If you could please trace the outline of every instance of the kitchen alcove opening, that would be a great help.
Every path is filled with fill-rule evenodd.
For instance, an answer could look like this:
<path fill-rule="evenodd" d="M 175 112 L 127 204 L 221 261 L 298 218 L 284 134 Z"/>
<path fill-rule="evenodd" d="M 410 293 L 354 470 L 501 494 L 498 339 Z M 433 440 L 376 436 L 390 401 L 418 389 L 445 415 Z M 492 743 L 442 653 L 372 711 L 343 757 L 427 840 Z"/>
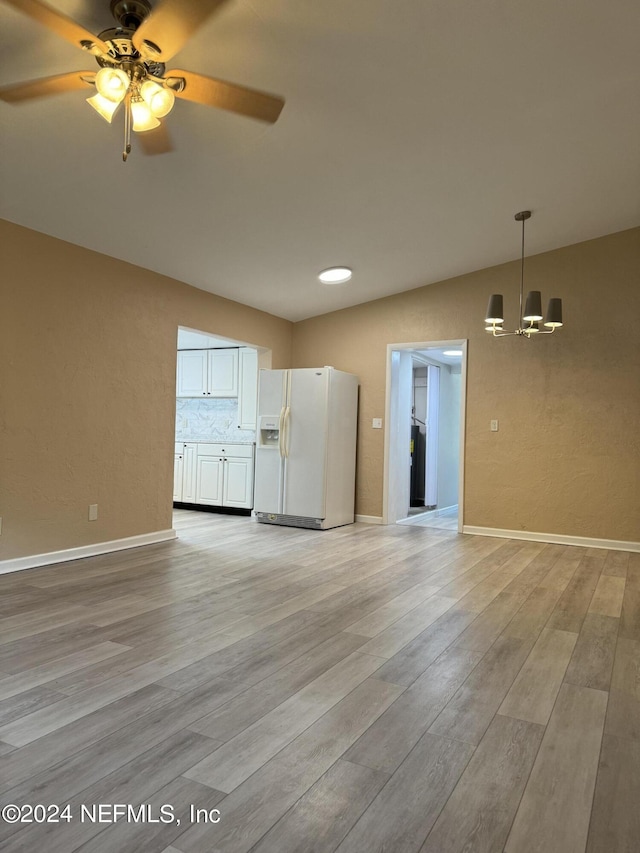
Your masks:
<path fill-rule="evenodd" d="M 203 330 L 179 327 L 177 333 L 176 393 L 173 504 L 177 507 L 236 513 L 250 515 L 253 507 L 253 497 L 258 369 L 271 367 L 271 352 L 247 342 L 224 338 Z"/>

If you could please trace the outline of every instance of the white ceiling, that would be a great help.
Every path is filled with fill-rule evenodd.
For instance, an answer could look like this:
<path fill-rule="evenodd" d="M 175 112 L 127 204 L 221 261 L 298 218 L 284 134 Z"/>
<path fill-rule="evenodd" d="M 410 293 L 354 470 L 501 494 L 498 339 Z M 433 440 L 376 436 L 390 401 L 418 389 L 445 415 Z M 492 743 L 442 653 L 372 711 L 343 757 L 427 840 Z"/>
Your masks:
<path fill-rule="evenodd" d="M 16 106 L 1 103 L 1 217 L 293 320 L 302 319 L 519 257 L 520 229 L 512 215 L 525 207 L 535 212 L 527 227 L 527 255 L 636 226 L 640 223 L 640 99 L 638 45 L 640 7 L 636 0 L 492 0 L 482 3 L 452 0 L 230 0 L 169 64 L 283 95 L 287 105 L 275 126 L 181 101 L 166 120 L 176 146 L 173 153 L 146 158 L 135 148 L 126 165 L 121 162 L 121 125 L 104 123 L 77 92 Z M 91 58 L 0 1 L 0 85 L 71 70 L 97 68 Z M 112 25 L 108 0 L 49 0 L 94 33 Z M 355 270 L 351 283 L 321 286 L 316 273 L 333 264 L 346 264 Z"/>

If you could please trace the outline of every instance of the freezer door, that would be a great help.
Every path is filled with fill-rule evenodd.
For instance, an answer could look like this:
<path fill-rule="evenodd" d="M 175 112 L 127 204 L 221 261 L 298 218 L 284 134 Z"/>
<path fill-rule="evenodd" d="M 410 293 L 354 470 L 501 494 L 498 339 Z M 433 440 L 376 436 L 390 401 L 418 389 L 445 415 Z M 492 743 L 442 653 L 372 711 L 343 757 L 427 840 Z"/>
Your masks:
<path fill-rule="evenodd" d="M 254 508 L 256 512 L 281 513 L 283 500 L 283 472 L 284 460 L 280 452 L 280 443 L 279 439 L 272 443 L 273 434 L 277 435 L 277 431 L 269 430 L 263 435 L 260 429 L 261 419 L 265 416 L 279 425 L 284 415 L 288 374 L 288 370 L 259 370 L 258 406 L 258 428 L 256 454 L 254 495 Z"/>
<path fill-rule="evenodd" d="M 325 518 L 325 512 L 328 394 L 329 372 L 326 368 L 316 369 L 296 369 L 290 371 L 288 404 L 284 420 L 284 447 L 285 453 L 283 514 L 319 518 Z"/>
<path fill-rule="evenodd" d="M 263 369 L 259 371 L 258 402 L 258 416 L 279 416 L 282 408 L 285 404 L 288 370 L 265 370 Z"/>

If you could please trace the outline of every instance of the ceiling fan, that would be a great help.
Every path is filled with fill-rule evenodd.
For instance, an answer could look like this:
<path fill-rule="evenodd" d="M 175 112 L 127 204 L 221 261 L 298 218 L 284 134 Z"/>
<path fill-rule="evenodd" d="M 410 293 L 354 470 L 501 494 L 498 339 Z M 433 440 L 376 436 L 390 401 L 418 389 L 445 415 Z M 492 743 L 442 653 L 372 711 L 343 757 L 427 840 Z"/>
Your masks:
<path fill-rule="evenodd" d="M 93 54 L 100 68 L 97 72 L 75 71 L 11 85 L 0 88 L 0 100 L 14 104 L 45 96 L 94 87 L 98 91 L 86 100 L 106 121 L 111 122 L 121 104 L 125 108 L 123 161 L 131 151 L 131 131 L 141 132 L 145 153 L 162 153 L 171 149 L 170 141 L 160 120 L 171 111 L 176 97 L 203 105 L 216 107 L 270 123 L 276 122 L 284 105 L 283 98 L 185 70 L 165 70 L 165 63 L 179 51 L 190 37 L 226 0 L 161 0 L 153 10 L 149 0 L 110 0 L 110 10 L 117 24 L 95 36 L 71 19 L 40 0 L 3 0 L 83 50 Z"/>

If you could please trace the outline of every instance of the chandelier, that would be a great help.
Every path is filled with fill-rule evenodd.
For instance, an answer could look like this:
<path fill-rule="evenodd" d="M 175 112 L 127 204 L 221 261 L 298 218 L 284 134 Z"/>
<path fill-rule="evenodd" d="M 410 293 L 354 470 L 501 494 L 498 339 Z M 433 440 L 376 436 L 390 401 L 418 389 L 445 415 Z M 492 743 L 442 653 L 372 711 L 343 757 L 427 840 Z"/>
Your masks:
<path fill-rule="evenodd" d="M 523 311 L 524 257 L 524 239 L 525 221 L 531 217 L 531 211 L 526 210 L 518 213 L 514 217 L 516 221 L 522 222 L 521 266 L 520 287 L 519 316 L 518 327 L 513 331 L 504 331 L 503 326 L 504 321 L 503 302 L 503 294 L 492 294 L 489 300 L 485 321 L 485 330 L 495 337 L 515 335 L 529 337 L 540 334 L 552 334 L 555 330 L 563 325 L 562 318 L 562 299 L 553 297 L 549 300 L 544 324 L 546 331 L 540 329 L 539 325 L 543 318 L 541 306 L 541 291 L 530 291 L 527 295 Z"/>

